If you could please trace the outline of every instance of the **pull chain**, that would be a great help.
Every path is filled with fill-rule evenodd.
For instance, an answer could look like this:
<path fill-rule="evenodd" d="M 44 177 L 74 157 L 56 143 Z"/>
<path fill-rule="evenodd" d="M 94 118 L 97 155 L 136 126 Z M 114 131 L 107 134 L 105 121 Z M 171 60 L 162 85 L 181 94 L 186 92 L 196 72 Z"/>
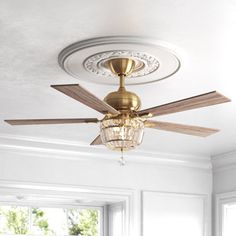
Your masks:
<path fill-rule="evenodd" d="M 118 162 L 119 162 L 120 165 L 123 166 L 125 165 L 125 162 L 123 154 L 123 148 L 121 148 L 121 156 Z"/>

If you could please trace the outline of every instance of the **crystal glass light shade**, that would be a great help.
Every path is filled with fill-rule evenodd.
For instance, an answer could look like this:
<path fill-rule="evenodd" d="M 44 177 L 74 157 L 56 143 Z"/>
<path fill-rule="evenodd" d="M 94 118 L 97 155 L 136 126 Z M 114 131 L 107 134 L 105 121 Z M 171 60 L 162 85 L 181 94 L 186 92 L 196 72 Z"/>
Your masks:
<path fill-rule="evenodd" d="M 101 122 L 100 129 L 100 133 L 103 144 L 107 146 L 109 149 L 116 150 L 129 150 L 134 148 L 142 143 L 143 136 L 144 132 L 144 124 L 143 120 L 137 117 L 133 118 L 128 117 L 130 118 L 113 118 L 105 119 Z"/>

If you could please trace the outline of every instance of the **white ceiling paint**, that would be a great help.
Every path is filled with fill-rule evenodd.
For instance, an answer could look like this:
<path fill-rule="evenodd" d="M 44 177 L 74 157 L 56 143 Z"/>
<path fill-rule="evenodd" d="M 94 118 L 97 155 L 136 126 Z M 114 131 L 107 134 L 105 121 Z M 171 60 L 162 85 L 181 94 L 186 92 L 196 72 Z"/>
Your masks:
<path fill-rule="evenodd" d="M 74 42 L 94 37 L 121 35 L 142 36 L 152 38 L 166 42 L 172 45 L 180 58 L 182 65 L 180 71 L 171 78 L 152 84 L 129 87 L 142 98 L 143 108 L 149 107 L 210 91 L 217 90 L 232 99 L 232 103 L 155 118 L 164 121 L 170 121 L 194 125 L 198 125 L 222 129 L 219 133 L 207 138 L 201 138 L 153 130 L 146 130 L 144 141 L 140 149 L 172 153 L 200 155 L 215 155 L 236 149 L 236 101 L 235 84 L 236 76 L 235 68 L 236 36 L 236 2 L 229 0 L 225 1 L 201 0 L 197 1 L 151 0 L 147 1 L 122 0 L 118 1 L 104 0 L 97 1 L 59 0 L 40 1 L 36 0 L 0 0 L 0 7 L 0 112 L 1 120 L 8 118 L 42 118 L 85 117 L 102 117 L 97 112 L 50 88 L 50 84 L 71 83 L 79 82 L 60 69 L 57 63 L 57 56 L 63 48 Z M 83 142 L 88 145 L 98 133 L 99 129 L 95 124 L 44 126 L 12 127 L 0 121 L 0 134 L 25 136 Z M 114 87 L 83 82 L 80 84 L 102 98 Z"/>

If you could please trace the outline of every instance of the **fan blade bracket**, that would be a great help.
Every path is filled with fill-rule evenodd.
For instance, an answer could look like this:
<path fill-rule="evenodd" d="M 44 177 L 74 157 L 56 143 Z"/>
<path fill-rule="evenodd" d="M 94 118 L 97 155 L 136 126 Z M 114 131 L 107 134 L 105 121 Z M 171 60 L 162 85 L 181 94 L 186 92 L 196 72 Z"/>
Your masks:
<path fill-rule="evenodd" d="M 139 114 L 138 116 L 142 118 L 148 119 L 153 117 L 153 114 L 148 112 L 147 113 Z"/>
<path fill-rule="evenodd" d="M 91 143 L 90 145 L 93 145 L 91 146 L 96 145 L 102 145 L 103 144 L 102 141 L 101 137 L 99 134 Z"/>

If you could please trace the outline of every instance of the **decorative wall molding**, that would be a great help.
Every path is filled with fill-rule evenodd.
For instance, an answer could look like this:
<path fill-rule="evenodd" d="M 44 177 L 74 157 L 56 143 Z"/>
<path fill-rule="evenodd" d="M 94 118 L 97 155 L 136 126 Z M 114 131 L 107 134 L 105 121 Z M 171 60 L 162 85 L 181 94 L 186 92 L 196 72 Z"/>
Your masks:
<path fill-rule="evenodd" d="M 194 199 L 192 200 L 198 199 L 202 201 L 203 205 L 202 204 L 203 209 L 202 222 L 201 227 L 202 225 L 202 236 L 206 236 L 209 235 L 209 231 L 211 231 L 210 220 L 209 212 L 208 210 L 211 203 L 210 199 L 208 194 L 203 194 L 185 193 L 171 192 L 153 191 L 147 190 L 143 190 L 141 196 L 141 201 L 142 209 L 144 209 L 144 198 L 145 194 L 152 193 L 154 193 L 158 195 L 156 196 L 173 197 L 174 199 L 178 197 L 185 199 L 186 198 Z M 144 214 L 142 211 L 142 222 L 144 217 L 143 214 Z M 143 233 L 143 228 L 142 231 Z"/>
<path fill-rule="evenodd" d="M 212 155 L 212 160 L 213 170 L 214 172 L 228 170 L 228 169 L 232 169 L 236 168 L 236 150 L 230 152 L 217 155 L 213 156 Z"/>
<path fill-rule="evenodd" d="M 104 151 L 104 146 L 91 147 L 88 144 L 64 140 L 48 139 L 29 137 L 11 135 L 5 134 L 0 134 L 0 155 L 8 154 L 10 153 L 15 156 L 28 156 L 46 158 L 52 158 L 70 160 L 87 161 L 85 160 L 100 161 L 111 161 L 118 160 L 120 154 L 108 150 Z M 131 163 L 138 163 L 153 164 L 170 166 L 185 167 L 207 170 L 211 170 L 212 167 L 210 157 L 204 156 L 184 155 L 178 154 L 143 151 L 136 150 L 131 152 L 126 153 L 126 160 Z M 113 156 L 115 158 L 110 158 Z"/>
<path fill-rule="evenodd" d="M 124 189 L 103 187 L 87 186 L 82 186 L 55 184 L 44 183 L 34 182 L 12 181 L 8 181 L 0 180 L 0 202 L 14 203 L 28 205 L 33 205 L 64 206 L 73 206 L 88 205 L 101 206 L 101 204 L 107 204 L 125 201 L 130 201 L 134 196 L 134 191 L 130 189 Z M 93 202 L 92 204 L 88 202 Z"/>
<path fill-rule="evenodd" d="M 71 196 L 72 193 L 77 194 L 98 194 L 110 196 L 114 199 L 115 199 L 120 201 L 120 197 L 125 196 L 129 196 L 133 194 L 134 190 L 126 188 L 118 188 L 108 187 L 98 186 L 76 185 L 63 184 L 49 183 L 40 182 L 18 181 L 14 181 L 0 180 L 0 192 L 4 191 L 6 193 L 11 190 L 16 192 L 17 190 L 24 191 L 32 193 L 32 192 L 47 193 L 53 192 L 57 194 L 60 192 L 66 195 L 66 194 Z M 116 196 L 120 196 L 117 199 Z"/>

